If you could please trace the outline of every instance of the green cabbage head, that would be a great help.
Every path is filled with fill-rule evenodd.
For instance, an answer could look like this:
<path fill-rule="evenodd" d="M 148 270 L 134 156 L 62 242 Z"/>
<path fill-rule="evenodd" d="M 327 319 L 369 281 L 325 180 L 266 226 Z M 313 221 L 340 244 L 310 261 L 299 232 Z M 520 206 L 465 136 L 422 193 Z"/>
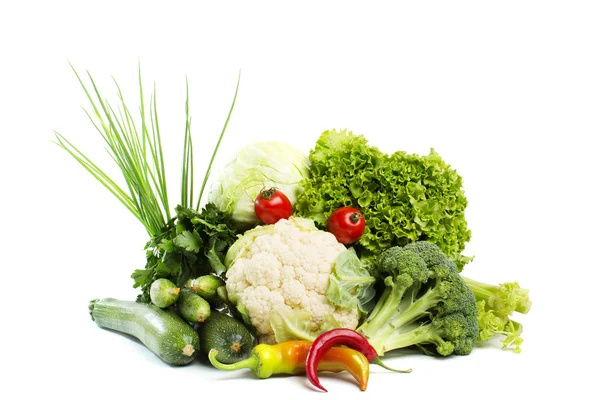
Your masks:
<path fill-rule="evenodd" d="M 208 201 L 214 203 L 222 212 L 231 212 L 233 220 L 238 228 L 245 229 L 251 228 L 259 222 L 254 211 L 254 201 L 262 188 L 275 187 L 284 193 L 289 199 L 293 206 L 303 189 L 299 182 L 309 177 L 309 161 L 307 155 L 295 147 L 287 143 L 270 141 L 251 144 L 239 150 L 233 159 L 220 171 L 212 185 Z"/>

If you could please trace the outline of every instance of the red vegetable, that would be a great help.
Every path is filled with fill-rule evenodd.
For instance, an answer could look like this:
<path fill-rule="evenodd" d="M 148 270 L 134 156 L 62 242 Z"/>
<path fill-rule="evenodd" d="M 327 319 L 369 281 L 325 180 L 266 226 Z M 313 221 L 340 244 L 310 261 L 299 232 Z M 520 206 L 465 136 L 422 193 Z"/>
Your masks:
<path fill-rule="evenodd" d="M 280 220 L 289 218 L 292 214 L 292 206 L 290 201 L 285 194 L 275 188 L 261 190 L 254 203 L 254 210 L 259 220 L 266 224 L 273 224 Z"/>
<path fill-rule="evenodd" d="M 222 364 L 216 359 L 217 351 L 213 348 L 209 353 L 209 362 L 218 369 L 231 371 L 246 368 L 250 368 L 257 377 L 264 379 L 273 375 L 288 374 L 294 375 L 304 373 L 306 359 L 312 343 L 308 341 L 293 340 L 273 345 L 263 344 L 256 345 L 248 358 L 233 364 Z M 339 347 L 327 350 L 324 354 L 318 367 L 320 371 L 340 372 L 347 371 L 357 380 L 362 391 L 366 390 L 369 376 L 369 361 L 361 352 L 349 348 Z"/>
<path fill-rule="evenodd" d="M 354 208 L 346 206 L 335 210 L 328 219 L 328 229 L 337 239 L 340 243 L 347 244 L 353 243 L 361 237 L 365 228 L 365 219 L 362 213 L 358 210 Z"/>
<path fill-rule="evenodd" d="M 357 332 L 353 330 L 345 328 L 336 328 L 319 335 L 312 344 L 307 355 L 305 365 L 306 374 L 310 382 L 316 387 L 326 392 L 327 390 L 321 385 L 317 374 L 319 362 L 325 353 L 331 348 L 338 345 L 342 345 L 358 351 L 365 355 L 369 363 L 373 363 L 391 371 L 404 373 L 413 371 L 412 369 L 404 370 L 399 370 L 393 369 L 385 365 L 379 358 L 377 352 L 367 339 Z"/>

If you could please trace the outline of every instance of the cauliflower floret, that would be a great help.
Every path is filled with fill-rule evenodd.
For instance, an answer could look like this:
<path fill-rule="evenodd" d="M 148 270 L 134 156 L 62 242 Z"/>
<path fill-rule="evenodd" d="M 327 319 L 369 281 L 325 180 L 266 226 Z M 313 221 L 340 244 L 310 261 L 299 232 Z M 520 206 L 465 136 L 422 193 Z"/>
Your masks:
<path fill-rule="evenodd" d="M 359 310 L 338 307 L 330 302 L 326 296 L 329 279 L 337 258 L 346 249 L 331 233 L 318 230 L 310 220 L 292 217 L 278 221 L 276 224 L 258 227 L 246 232 L 231 248 L 226 259 L 229 266 L 226 276 L 226 287 L 229 298 L 236 304 L 241 304 L 246 308 L 250 321 L 256 329 L 261 343 L 275 343 L 274 333 L 270 323 L 270 314 L 275 308 L 293 311 L 310 312 L 312 329 L 317 329 L 330 315 L 343 327 L 355 329 L 359 321 Z"/>

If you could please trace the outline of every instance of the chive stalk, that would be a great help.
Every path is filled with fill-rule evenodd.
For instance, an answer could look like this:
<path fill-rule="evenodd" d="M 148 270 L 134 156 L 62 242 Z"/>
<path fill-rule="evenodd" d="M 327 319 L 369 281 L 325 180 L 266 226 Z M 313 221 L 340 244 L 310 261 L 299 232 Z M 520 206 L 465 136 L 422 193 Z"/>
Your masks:
<path fill-rule="evenodd" d="M 116 107 L 112 106 L 101 94 L 91 74 L 87 72 L 88 83 L 84 82 L 83 77 L 71 66 L 88 100 L 91 109 L 86 114 L 106 144 L 109 155 L 119 168 L 125 184 L 119 184 L 73 144 L 62 135 L 55 131 L 56 144 L 65 150 L 121 202 L 144 226 L 151 238 L 162 234 L 172 218 L 167 191 L 166 169 L 158 116 L 157 105 L 156 84 L 150 97 L 150 107 L 146 108 L 141 69 L 138 64 L 139 102 L 139 120 L 137 124 L 130 109 L 126 104 L 122 91 L 116 80 L 113 79 L 119 100 Z M 186 77 L 185 115 L 186 119 L 183 144 L 181 182 L 181 206 L 191 208 L 194 202 L 194 170 L 193 149 L 189 108 L 189 85 Z M 236 101 L 240 79 L 239 75 L 233 100 L 224 125 L 214 149 L 203 180 L 195 210 L 199 209 L 202 196 L 215 158 L 230 119 Z"/>

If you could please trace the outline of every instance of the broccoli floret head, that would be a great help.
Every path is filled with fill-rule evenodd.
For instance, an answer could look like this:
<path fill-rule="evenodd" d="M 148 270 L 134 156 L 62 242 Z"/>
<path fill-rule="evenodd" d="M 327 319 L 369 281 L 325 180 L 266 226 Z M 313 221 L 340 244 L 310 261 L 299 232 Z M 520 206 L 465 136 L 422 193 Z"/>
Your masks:
<path fill-rule="evenodd" d="M 416 241 L 408 244 L 401 249 L 404 251 L 409 251 L 418 255 L 420 258 L 424 260 L 429 268 L 438 265 L 446 265 L 450 269 L 452 269 L 458 272 L 456 265 L 446 257 L 444 253 L 433 243 L 426 241 Z"/>
<path fill-rule="evenodd" d="M 424 334 L 422 334 L 423 341 L 417 345 L 424 349 L 427 353 L 431 353 L 431 350 L 439 355 L 445 356 L 453 354 L 463 355 L 467 355 L 472 351 L 477 337 L 471 335 L 472 330 L 471 328 L 472 322 L 460 312 L 439 317 L 433 319 L 430 324 L 424 326 Z"/>
<path fill-rule="evenodd" d="M 406 251 L 402 247 L 395 246 L 383 252 L 379 258 L 378 263 L 378 269 L 381 275 L 387 279 L 391 279 L 398 284 L 404 285 L 405 287 L 409 287 L 416 283 L 425 283 L 428 279 L 430 274 L 426 261 L 414 252 Z"/>
<path fill-rule="evenodd" d="M 471 352 L 479 333 L 477 321 L 477 305 L 473 293 L 460 276 L 456 265 L 445 256 L 436 245 L 425 241 L 412 243 L 403 247 L 393 247 L 382 253 L 377 262 L 378 273 L 385 279 L 386 287 L 376 306 L 358 330 L 365 335 L 380 354 L 395 349 L 412 346 L 416 346 L 426 351 L 433 347 L 435 353 L 445 356 L 452 354 L 466 355 Z"/>

